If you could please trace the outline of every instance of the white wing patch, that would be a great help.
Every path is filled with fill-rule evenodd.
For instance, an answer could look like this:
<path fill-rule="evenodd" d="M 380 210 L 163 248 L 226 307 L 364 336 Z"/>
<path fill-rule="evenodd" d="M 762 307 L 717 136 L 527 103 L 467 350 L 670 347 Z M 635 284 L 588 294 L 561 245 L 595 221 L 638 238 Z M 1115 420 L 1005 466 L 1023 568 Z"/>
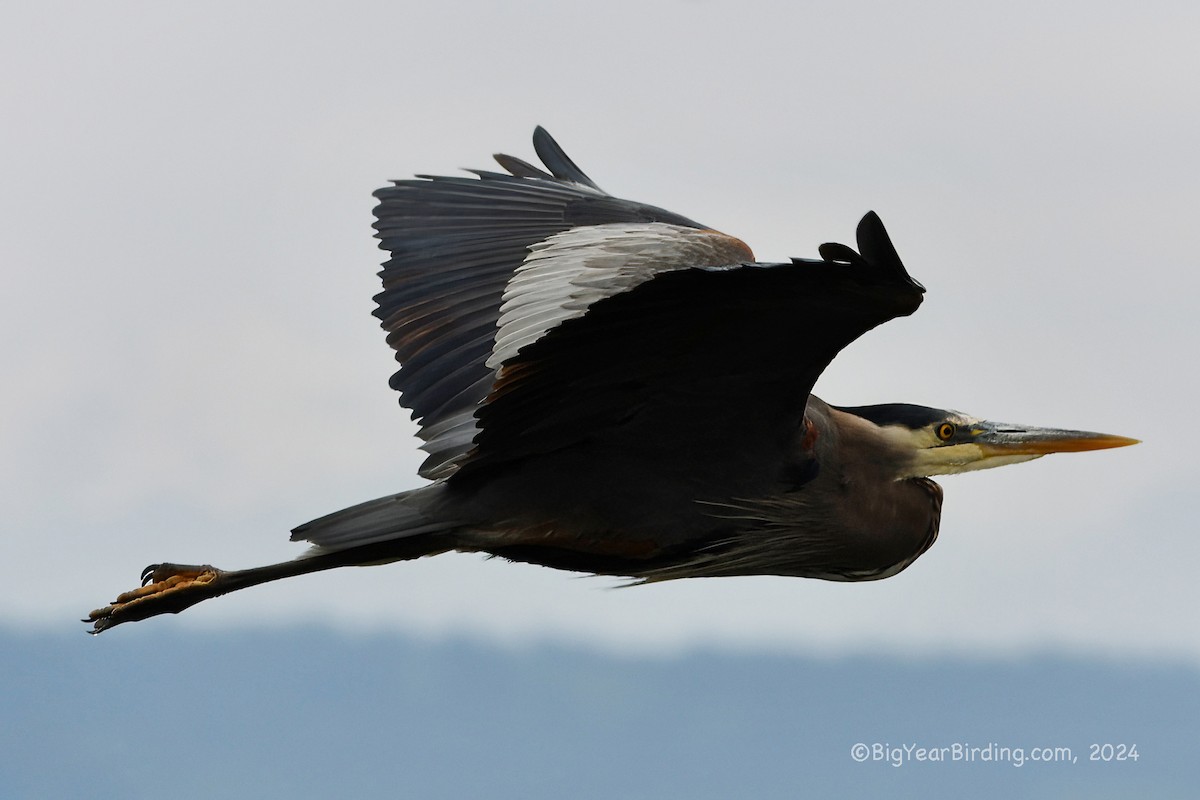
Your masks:
<path fill-rule="evenodd" d="M 635 288 L 660 273 L 689 268 L 730 266 L 754 260 L 751 250 L 740 240 L 718 232 L 662 223 L 616 223 L 573 228 L 533 245 L 521 266 L 515 270 L 504 291 L 494 346 L 485 366 L 495 369 L 566 320 L 583 316 L 593 303 Z"/>

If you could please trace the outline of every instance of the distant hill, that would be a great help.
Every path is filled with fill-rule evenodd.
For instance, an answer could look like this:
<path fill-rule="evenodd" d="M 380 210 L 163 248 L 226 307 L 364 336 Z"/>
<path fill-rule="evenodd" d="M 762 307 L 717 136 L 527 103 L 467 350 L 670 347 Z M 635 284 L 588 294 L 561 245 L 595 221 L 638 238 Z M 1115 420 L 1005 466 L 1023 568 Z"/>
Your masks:
<path fill-rule="evenodd" d="M 635 659 L 553 647 L 511 650 L 464 642 L 429 643 L 398 636 L 352 636 L 317 629 L 187 634 L 161 625 L 92 637 L 0 632 L 0 798 L 433 798 L 546 799 L 887 797 L 1194 798 L 1200 782 L 1200 671 L 1185 667 L 1105 663 L 1061 657 L 1014 661 L 829 659 L 699 653 L 668 659 Z M 1036 763 L 1032 748 L 1069 748 L 1076 762 Z M 1116 760 L 1121 746 L 1136 745 L 1137 760 Z M 902 749 L 906 745 L 929 748 L 922 762 Z M 866 762 L 851 758 L 854 744 L 866 744 Z"/>

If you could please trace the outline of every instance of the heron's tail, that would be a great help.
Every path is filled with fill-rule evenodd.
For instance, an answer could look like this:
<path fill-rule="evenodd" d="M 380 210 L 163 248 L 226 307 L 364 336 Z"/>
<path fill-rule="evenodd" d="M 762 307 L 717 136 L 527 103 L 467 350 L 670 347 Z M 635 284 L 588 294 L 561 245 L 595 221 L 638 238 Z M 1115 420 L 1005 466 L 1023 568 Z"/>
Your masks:
<path fill-rule="evenodd" d="M 394 545 L 399 558 L 420 556 L 421 551 L 409 556 L 402 555 L 409 549 L 399 543 L 408 539 L 419 549 L 418 541 L 427 542 L 458 529 L 463 523 L 447 514 L 446 486 L 438 482 L 430 485 L 358 504 L 306 523 L 292 530 L 291 541 L 307 541 L 314 545 L 313 556 L 390 543 Z"/>

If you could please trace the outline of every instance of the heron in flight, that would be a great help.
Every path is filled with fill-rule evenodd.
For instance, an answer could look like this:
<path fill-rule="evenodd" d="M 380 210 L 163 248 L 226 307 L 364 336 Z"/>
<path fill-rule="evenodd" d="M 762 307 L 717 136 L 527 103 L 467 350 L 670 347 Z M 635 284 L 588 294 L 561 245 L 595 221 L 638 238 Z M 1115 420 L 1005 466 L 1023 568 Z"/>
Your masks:
<path fill-rule="evenodd" d="M 473 170 L 471 177 L 421 176 L 378 190 L 375 229 L 388 252 L 376 311 L 401 367 L 390 382 L 420 425 L 427 485 L 353 506 L 299 526 L 291 536 L 312 546 L 295 560 L 244 570 L 164 563 L 145 568 L 142 585 L 88 616 L 93 632 L 189 607 L 206 599 L 274 580 L 339 567 L 406 560 L 452 551 L 483 553 L 560 569 L 654 581 L 703 576 L 781 575 L 851 582 L 887 578 L 910 566 L 937 538 L 943 491 L 929 477 L 989 468 L 1056 453 L 1126 446 L 1137 440 L 1105 434 L 997 423 L 954 411 L 905 404 L 835 407 L 810 394 L 819 375 L 839 351 L 870 329 L 918 309 L 925 289 L 908 274 L 878 216 L 869 212 L 857 226 L 857 247 L 823 243 L 818 258 L 758 263 L 746 243 L 675 213 L 609 195 L 581 171 L 544 129 L 537 128 L 532 141 L 543 168 L 506 154 L 494 156 L 505 172 Z"/>

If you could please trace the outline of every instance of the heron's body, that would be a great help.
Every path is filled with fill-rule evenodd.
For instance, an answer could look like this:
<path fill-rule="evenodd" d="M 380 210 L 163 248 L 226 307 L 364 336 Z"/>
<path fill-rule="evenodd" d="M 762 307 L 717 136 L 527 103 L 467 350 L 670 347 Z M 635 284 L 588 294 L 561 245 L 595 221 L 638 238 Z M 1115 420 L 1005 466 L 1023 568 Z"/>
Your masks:
<path fill-rule="evenodd" d="M 525 459 L 522 463 L 466 483 L 449 481 L 365 504 L 316 522 L 313 527 L 344 530 L 357 539 L 362 530 L 383 531 L 382 519 L 404 519 L 397 506 L 419 513 L 422 519 L 452 521 L 450 530 L 425 533 L 422 549 L 478 551 L 556 568 L 652 580 L 685 577 L 767 574 L 842 580 L 862 580 L 892 576 L 916 559 L 936 539 L 942 493 L 935 483 L 922 478 L 892 480 L 893 468 L 884 460 L 843 465 L 836 455 L 847 439 L 877 437 L 876 426 L 811 398 L 804 414 L 781 432 L 780 460 L 738 463 L 739 474 L 725 478 L 683 468 L 671 473 L 660 454 L 636 446 L 605 453 L 606 445 L 589 443 Z M 623 464 L 602 487 L 578 478 L 595 473 L 597 464 Z"/>
<path fill-rule="evenodd" d="M 89 616 L 96 629 L 188 607 L 206 598 L 267 581 L 329 568 L 409 559 L 452 550 L 487 553 L 558 568 L 652 581 L 686 577 L 768 574 L 839 580 L 888 578 L 907 567 L 932 544 L 938 533 L 942 490 L 926 476 L 1028 460 L 1048 452 L 1120 446 L 1133 440 L 1088 433 L 996 425 L 953 412 L 914 406 L 832 407 L 811 395 L 814 382 L 838 351 L 877 325 L 917 310 L 925 290 L 909 276 L 873 212 L 858 225 L 858 252 L 843 245 L 821 245 L 821 259 L 760 264 L 743 242 L 668 211 L 612 197 L 598 188 L 540 128 L 533 142 L 549 173 L 510 156 L 496 156 L 510 174 L 478 172 L 475 178 L 418 178 L 378 191 L 377 228 L 391 259 L 385 266 L 377 313 L 402 366 L 392 383 L 420 423 L 427 459 L 420 471 L 430 485 L 342 510 L 297 528 L 292 538 L 310 541 L 313 550 L 296 560 L 237 572 L 160 563 L 147 569 L 144 586 Z"/>

